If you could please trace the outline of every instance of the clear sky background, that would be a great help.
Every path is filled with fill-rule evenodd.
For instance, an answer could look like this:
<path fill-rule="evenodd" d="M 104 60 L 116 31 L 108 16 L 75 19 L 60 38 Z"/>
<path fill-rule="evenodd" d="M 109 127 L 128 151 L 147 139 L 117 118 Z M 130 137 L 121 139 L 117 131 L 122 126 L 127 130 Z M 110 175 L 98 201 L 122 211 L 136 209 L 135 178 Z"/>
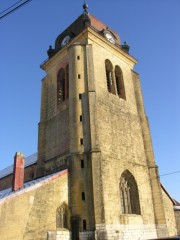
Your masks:
<path fill-rule="evenodd" d="M 161 175 L 180 171 L 180 63 L 179 59 L 180 55 L 180 0 L 88 0 L 89 12 L 105 23 L 119 34 L 122 42 L 126 41 L 130 46 L 130 54 L 137 58 L 139 62 L 134 68 L 140 75 L 145 105 L 146 113 L 149 119 L 156 163 L 159 167 L 160 176 Z M 15 152 L 19 151 L 24 153 L 27 156 L 37 152 L 38 124 L 40 116 L 41 80 L 46 74 L 40 68 L 40 64 L 47 59 L 47 50 L 50 45 L 54 46 L 54 42 L 57 36 L 77 18 L 82 12 L 83 0 L 32 0 L 31 2 L 0 21 L 0 170 L 12 164 Z M 180 172 L 177 173 L 161 176 L 161 182 L 174 199 L 180 201 Z M 19 0 L 7 0 L 1 1 L 0 12 L 1 12 Z"/>

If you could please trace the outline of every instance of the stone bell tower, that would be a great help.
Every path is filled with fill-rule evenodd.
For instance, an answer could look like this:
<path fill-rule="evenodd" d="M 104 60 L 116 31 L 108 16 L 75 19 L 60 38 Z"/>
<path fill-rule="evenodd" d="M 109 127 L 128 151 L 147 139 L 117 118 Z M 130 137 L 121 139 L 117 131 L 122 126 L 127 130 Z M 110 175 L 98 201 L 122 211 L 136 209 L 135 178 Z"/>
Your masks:
<path fill-rule="evenodd" d="M 42 81 L 41 116 L 39 126 L 38 155 L 37 176 L 43 176 L 67 168 L 69 169 L 69 206 L 71 213 L 71 223 L 72 239 L 96 239 L 100 240 L 113 239 L 135 239 L 142 239 L 153 238 L 166 235 L 166 225 L 162 200 L 161 188 L 158 176 L 158 170 L 154 160 L 153 152 L 148 122 L 145 112 L 141 90 L 139 76 L 132 68 L 138 61 L 129 54 L 129 48 L 127 44 L 121 44 L 119 36 L 116 32 L 87 12 L 87 4 L 83 4 L 84 13 L 57 37 L 54 48 L 50 47 L 48 51 L 49 59 L 42 64 L 42 69 L 46 71 L 46 76 Z"/>

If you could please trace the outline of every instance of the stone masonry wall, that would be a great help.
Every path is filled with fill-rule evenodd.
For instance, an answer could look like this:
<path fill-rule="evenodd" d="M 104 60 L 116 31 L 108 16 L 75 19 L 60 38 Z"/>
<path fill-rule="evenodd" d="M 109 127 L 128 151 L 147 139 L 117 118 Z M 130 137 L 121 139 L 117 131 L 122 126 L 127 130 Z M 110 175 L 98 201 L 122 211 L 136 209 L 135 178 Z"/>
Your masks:
<path fill-rule="evenodd" d="M 30 240 L 34 239 L 39 240 L 43 240 L 47 239 L 47 234 L 48 230 L 56 230 L 56 211 L 59 205 L 60 206 L 62 202 L 66 202 L 68 205 L 68 183 L 67 179 L 68 175 L 65 170 L 62 175 L 53 180 L 49 182 L 48 180 L 42 184 L 38 183 L 35 185 L 23 190 L 15 192 L 14 194 L 1 200 L 0 203 L 0 233 L 1 239 L 6 240 L 14 239 L 23 240 Z"/>
<path fill-rule="evenodd" d="M 180 235 L 180 209 L 176 210 L 175 211 L 175 215 L 177 230 L 177 235 Z"/>
<path fill-rule="evenodd" d="M 93 42 L 95 39 L 92 35 L 93 50 L 94 69 L 96 96 L 96 119 L 101 155 L 100 161 L 102 185 L 100 189 L 99 195 L 103 195 L 103 206 L 105 217 L 105 225 L 115 226 L 121 224 L 125 231 L 132 226 L 136 226 L 137 230 L 134 234 L 139 231 L 137 234 L 137 240 L 140 236 L 139 235 L 143 227 L 146 231 L 150 225 L 154 229 L 148 233 L 150 238 L 157 236 L 156 230 L 160 228 L 159 233 L 162 236 L 166 236 L 166 226 L 163 224 L 156 226 L 150 175 L 149 171 L 149 167 L 145 150 L 144 141 L 139 113 L 137 107 L 136 96 L 132 74 L 132 71 L 135 61 L 127 57 L 122 53 L 115 50 L 112 46 L 108 47 L 106 44 L 99 41 Z M 122 174 L 127 169 L 135 178 L 138 188 L 140 203 L 141 215 L 134 217 L 134 215 L 129 215 L 122 214 L 120 203 L 120 192 L 119 188 L 120 178 Z M 116 65 L 120 66 L 123 76 L 126 95 L 126 101 L 122 99 L 116 94 L 112 94 L 108 92 L 107 87 L 105 65 L 105 60 L 108 59 L 112 64 L 114 70 Z M 103 236 L 96 239 L 115 239 L 117 238 L 110 237 L 107 228 L 107 233 Z M 98 199 L 95 199 L 95 208 L 99 203 Z M 125 237 L 124 239 L 131 239 Z"/>
<path fill-rule="evenodd" d="M 65 229 L 63 229 L 60 231 L 61 230 L 55 231 L 48 231 L 47 236 L 47 240 L 71 240 L 71 232 Z"/>
<path fill-rule="evenodd" d="M 168 235 L 171 236 L 175 236 L 177 233 L 176 223 L 174 210 L 173 208 L 173 204 L 171 200 L 168 195 L 167 195 L 163 189 L 162 190 L 163 198 L 163 202 L 165 210 L 166 222 L 168 231 Z"/>
<path fill-rule="evenodd" d="M 125 224 L 117 225 L 119 224 L 109 225 L 102 224 L 96 226 L 96 239 L 100 239 L 107 240 L 105 239 L 112 240 L 142 240 L 153 239 L 157 239 L 157 226 L 153 224 L 146 225 L 142 224 Z M 158 227 L 163 231 L 163 229 L 167 226 L 162 225 Z"/>
<path fill-rule="evenodd" d="M 66 51 L 62 51 L 61 56 L 55 59 L 53 62 L 51 61 L 41 67 L 45 70 L 47 74 L 46 76 L 42 81 L 41 109 L 41 117 L 39 125 L 38 142 L 38 155 L 37 172 L 37 176 L 41 176 L 45 174 L 44 170 L 44 166 L 47 160 L 50 160 L 59 156 L 66 153 L 69 149 L 69 108 L 68 110 L 69 101 L 67 98 L 61 105 L 57 105 L 57 76 L 60 69 L 66 67 L 68 63 L 67 60 Z"/>
<path fill-rule="evenodd" d="M 149 182 L 149 176 L 143 142 L 141 128 L 137 112 L 132 79 L 130 64 L 123 61 L 123 56 L 117 56 L 108 50 L 98 49 L 93 44 L 94 61 L 96 66 L 95 71 L 95 76 L 97 107 L 97 117 L 99 138 L 100 146 L 102 153 L 101 159 L 102 163 L 102 170 L 104 189 L 104 201 L 106 212 L 106 223 L 120 223 L 120 201 L 119 184 L 121 173 L 127 169 L 132 173 L 136 180 L 139 188 L 139 193 L 141 205 L 141 211 L 145 218 L 144 222 L 154 224 L 154 218 L 152 202 L 151 190 Z M 105 70 L 105 58 L 104 56 L 112 62 L 113 66 L 118 65 L 120 66 L 123 72 L 127 101 L 120 99 L 118 95 L 108 93 L 107 88 Z M 147 204 L 149 205 L 149 209 L 146 208 Z M 145 190 L 147 194 L 143 194 Z"/>

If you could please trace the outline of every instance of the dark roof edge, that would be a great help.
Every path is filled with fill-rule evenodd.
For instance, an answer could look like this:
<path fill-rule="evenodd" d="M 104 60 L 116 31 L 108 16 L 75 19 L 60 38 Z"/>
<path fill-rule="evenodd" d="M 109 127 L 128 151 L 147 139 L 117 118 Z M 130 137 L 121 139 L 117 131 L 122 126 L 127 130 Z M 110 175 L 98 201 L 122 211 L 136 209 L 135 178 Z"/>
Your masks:
<path fill-rule="evenodd" d="M 174 206 L 180 206 L 180 203 L 171 197 L 169 193 L 167 191 L 162 184 L 161 182 L 161 187 L 169 198 L 172 202 Z"/>

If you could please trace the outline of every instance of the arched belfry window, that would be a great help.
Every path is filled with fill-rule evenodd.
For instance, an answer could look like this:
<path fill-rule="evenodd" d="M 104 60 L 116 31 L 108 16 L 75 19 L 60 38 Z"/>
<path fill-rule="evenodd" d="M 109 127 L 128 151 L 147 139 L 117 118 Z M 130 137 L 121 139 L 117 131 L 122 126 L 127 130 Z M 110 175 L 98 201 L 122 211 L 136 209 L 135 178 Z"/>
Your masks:
<path fill-rule="evenodd" d="M 125 171 L 124 171 L 122 175 L 121 175 L 119 187 L 120 191 L 120 196 L 121 204 L 122 214 L 140 214 L 140 209 L 139 196 L 137 184 L 132 174 L 127 170 Z"/>
<path fill-rule="evenodd" d="M 106 79 L 108 92 L 115 94 L 114 80 L 113 67 L 111 62 L 107 59 L 105 61 Z"/>
<path fill-rule="evenodd" d="M 59 104 L 66 100 L 68 98 L 69 86 L 69 73 L 68 64 L 65 68 L 61 68 L 58 73 L 57 78 L 57 103 Z"/>
<path fill-rule="evenodd" d="M 119 66 L 115 66 L 115 73 L 116 89 L 117 93 L 119 97 L 125 100 L 126 100 L 126 96 L 125 92 L 124 83 L 122 71 L 120 67 Z"/>
<path fill-rule="evenodd" d="M 64 204 L 63 204 L 57 208 L 56 215 L 56 224 L 57 228 L 68 228 L 69 222 L 68 207 Z"/>
<path fill-rule="evenodd" d="M 57 77 L 57 102 L 60 103 L 64 101 L 65 101 L 65 72 L 63 68 L 61 69 L 60 70 Z"/>

